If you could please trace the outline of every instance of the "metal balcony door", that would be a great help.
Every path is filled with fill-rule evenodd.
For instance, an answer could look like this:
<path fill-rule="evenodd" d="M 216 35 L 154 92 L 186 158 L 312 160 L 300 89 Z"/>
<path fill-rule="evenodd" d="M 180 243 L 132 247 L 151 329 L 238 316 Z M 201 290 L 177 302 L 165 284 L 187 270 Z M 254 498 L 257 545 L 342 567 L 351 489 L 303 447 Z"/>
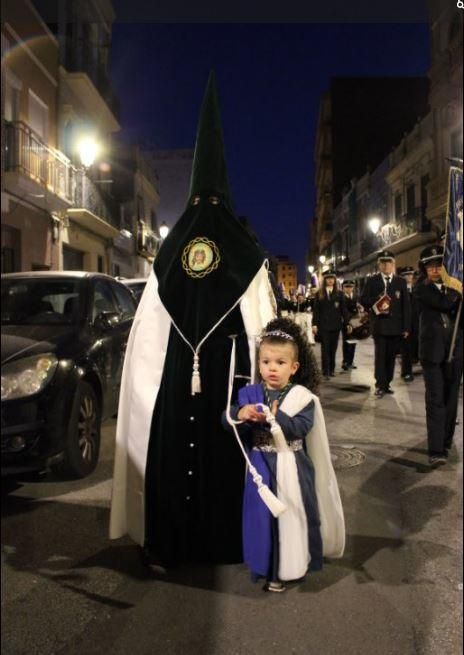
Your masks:
<path fill-rule="evenodd" d="M 72 248 L 64 244 L 63 245 L 63 270 L 67 270 L 82 271 L 84 264 L 84 253 L 81 251 Z"/>

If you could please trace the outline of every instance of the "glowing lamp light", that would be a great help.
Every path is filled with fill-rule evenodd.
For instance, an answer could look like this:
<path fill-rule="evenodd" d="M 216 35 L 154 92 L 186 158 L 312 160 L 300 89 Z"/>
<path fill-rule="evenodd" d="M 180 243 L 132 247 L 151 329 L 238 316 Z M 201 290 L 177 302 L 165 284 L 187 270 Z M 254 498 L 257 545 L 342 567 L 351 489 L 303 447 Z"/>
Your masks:
<path fill-rule="evenodd" d="M 161 238 L 164 239 L 166 238 L 169 232 L 169 228 L 166 224 L 164 221 L 159 228 L 159 233 Z"/>
<path fill-rule="evenodd" d="M 378 233 L 381 226 L 381 222 L 379 218 L 375 217 L 369 220 L 368 225 L 370 230 L 371 230 L 374 235 Z"/>
<path fill-rule="evenodd" d="M 314 266 L 310 265 L 308 267 L 308 271 L 311 275 L 314 271 Z"/>
<path fill-rule="evenodd" d="M 86 168 L 92 166 L 97 156 L 99 151 L 99 147 L 97 143 L 93 138 L 89 137 L 84 137 L 79 143 L 77 148 L 82 165 Z"/>
<path fill-rule="evenodd" d="M 319 261 L 322 265 L 326 262 L 326 258 L 325 255 L 320 255 L 319 257 Z"/>

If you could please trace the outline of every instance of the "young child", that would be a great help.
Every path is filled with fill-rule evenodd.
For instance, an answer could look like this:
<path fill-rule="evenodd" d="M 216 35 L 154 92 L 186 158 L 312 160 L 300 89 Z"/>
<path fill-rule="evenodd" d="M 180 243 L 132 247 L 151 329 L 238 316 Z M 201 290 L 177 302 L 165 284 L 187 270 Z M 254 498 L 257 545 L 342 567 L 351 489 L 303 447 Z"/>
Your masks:
<path fill-rule="evenodd" d="M 262 477 L 263 481 L 288 508 L 276 519 L 260 497 L 249 471 L 246 479 L 243 510 L 243 541 L 244 561 L 250 569 L 254 581 L 266 577 L 265 591 L 281 592 L 285 590 L 284 582 L 302 578 L 308 570 L 321 570 L 324 556 L 341 556 L 344 546 L 344 532 L 343 513 L 330 457 L 322 412 L 318 398 L 309 389 L 317 390 L 320 376 L 313 354 L 306 337 L 291 319 L 282 318 L 270 321 L 261 337 L 259 347 L 258 360 L 261 383 L 249 385 L 239 390 L 238 404 L 230 408 L 230 418 L 243 422 L 238 427 L 247 447 L 251 463 Z M 277 447 L 264 411 L 263 404 L 270 409 L 285 438 L 286 446 L 284 451 Z M 312 443 L 312 432 L 317 425 L 316 438 Z M 312 451 L 316 456 L 316 467 L 311 458 Z M 320 486 L 323 498 L 318 499 Z"/>

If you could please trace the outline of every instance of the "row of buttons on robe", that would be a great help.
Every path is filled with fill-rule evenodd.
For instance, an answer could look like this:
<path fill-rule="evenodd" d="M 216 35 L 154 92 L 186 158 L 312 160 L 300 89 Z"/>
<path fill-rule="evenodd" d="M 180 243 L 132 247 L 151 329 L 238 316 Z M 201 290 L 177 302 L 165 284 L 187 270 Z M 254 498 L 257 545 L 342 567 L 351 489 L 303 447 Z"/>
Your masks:
<path fill-rule="evenodd" d="M 189 446 L 190 448 L 194 448 L 195 446 L 196 445 L 192 442 L 190 442 Z M 192 470 L 188 470 L 188 476 L 193 476 L 193 472 Z M 190 416 L 190 421 L 192 422 L 196 419 L 192 416 Z M 187 494 L 186 499 L 187 500 L 191 500 L 191 496 Z"/>

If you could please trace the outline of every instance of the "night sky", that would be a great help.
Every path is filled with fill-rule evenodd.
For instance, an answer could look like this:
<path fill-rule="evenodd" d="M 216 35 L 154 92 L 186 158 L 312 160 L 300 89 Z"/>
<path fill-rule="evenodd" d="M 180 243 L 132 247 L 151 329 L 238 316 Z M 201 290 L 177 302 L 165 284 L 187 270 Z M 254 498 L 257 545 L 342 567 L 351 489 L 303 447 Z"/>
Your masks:
<path fill-rule="evenodd" d="M 262 244 L 274 254 L 285 254 L 297 262 L 303 280 L 310 219 L 314 212 L 314 150 L 320 94 L 329 87 L 330 76 L 395 75 L 426 75 L 429 65 L 429 33 L 427 24 L 196 24 L 118 23 L 117 18 L 113 30 L 112 55 L 112 79 L 121 104 L 120 120 L 125 138 L 150 148 L 193 148 L 199 111 L 210 68 L 215 70 L 221 109 L 229 179 L 237 214 L 248 216 Z"/>

